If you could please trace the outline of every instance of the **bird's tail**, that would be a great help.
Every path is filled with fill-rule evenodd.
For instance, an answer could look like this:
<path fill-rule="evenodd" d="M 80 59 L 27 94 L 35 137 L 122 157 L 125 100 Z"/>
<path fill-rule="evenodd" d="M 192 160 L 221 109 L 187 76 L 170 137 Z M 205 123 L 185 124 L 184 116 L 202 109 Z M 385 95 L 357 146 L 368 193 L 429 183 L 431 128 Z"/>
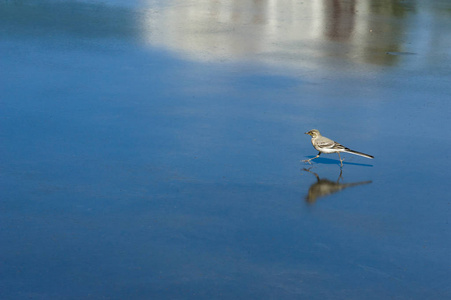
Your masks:
<path fill-rule="evenodd" d="M 374 157 L 374 156 L 360 152 L 346 148 L 344 152 L 345 152 L 357 155 L 371 159 L 375 158 Z"/>

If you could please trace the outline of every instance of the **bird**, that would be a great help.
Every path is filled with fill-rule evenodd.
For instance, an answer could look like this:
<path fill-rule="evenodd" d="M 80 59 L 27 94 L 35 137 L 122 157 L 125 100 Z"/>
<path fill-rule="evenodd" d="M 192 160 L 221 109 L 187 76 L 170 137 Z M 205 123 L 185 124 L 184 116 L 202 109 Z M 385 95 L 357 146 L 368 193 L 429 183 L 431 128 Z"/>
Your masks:
<path fill-rule="evenodd" d="M 319 151 L 318 156 L 302 161 L 307 162 L 311 164 L 310 161 L 319 157 L 323 153 L 329 154 L 332 153 L 337 153 L 339 157 L 340 161 L 340 166 L 343 167 L 343 161 L 340 155 L 340 152 L 343 152 L 361 156 L 366 158 L 373 159 L 374 156 L 353 150 L 350 149 L 328 138 L 321 135 L 318 129 L 313 129 L 304 133 L 311 136 L 311 141 L 314 148 Z"/>

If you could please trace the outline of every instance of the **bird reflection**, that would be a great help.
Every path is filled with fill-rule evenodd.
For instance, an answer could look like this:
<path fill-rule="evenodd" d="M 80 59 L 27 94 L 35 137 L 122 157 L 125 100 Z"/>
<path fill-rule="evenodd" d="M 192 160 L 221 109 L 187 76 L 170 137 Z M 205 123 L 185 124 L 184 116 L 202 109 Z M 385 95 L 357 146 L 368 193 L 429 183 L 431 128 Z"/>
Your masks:
<path fill-rule="evenodd" d="M 313 183 L 309 188 L 308 193 L 305 198 L 306 202 L 310 204 L 315 203 L 318 198 L 328 196 L 343 190 L 344 189 L 350 187 L 372 183 L 372 181 L 366 181 L 351 183 L 340 183 L 340 179 L 343 182 L 342 171 L 341 169 L 338 179 L 336 181 L 332 181 L 327 179 L 321 179 L 317 173 L 310 171 L 311 168 L 308 169 L 304 168 L 303 171 L 308 172 L 312 174 L 317 178 L 317 182 Z"/>

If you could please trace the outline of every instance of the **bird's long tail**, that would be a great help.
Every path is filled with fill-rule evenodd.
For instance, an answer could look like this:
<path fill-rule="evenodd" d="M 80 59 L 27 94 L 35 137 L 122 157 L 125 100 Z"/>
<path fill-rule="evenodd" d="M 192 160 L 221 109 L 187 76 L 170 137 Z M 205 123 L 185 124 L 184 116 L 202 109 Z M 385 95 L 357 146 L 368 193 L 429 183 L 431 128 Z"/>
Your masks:
<path fill-rule="evenodd" d="M 371 159 L 375 158 L 374 157 L 374 156 L 360 152 L 346 148 L 344 152 L 345 152 L 357 155 Z"/>

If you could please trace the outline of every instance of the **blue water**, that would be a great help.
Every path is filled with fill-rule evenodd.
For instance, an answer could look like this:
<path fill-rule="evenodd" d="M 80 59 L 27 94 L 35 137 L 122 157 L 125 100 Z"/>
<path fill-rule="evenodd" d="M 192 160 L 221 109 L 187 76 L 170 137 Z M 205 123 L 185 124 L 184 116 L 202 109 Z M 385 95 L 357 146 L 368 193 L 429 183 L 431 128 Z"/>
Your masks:
<path fill-rule="evenodd" d="M 451 298 L 450 170 L 451 113 L 451 4 L 446 1 L 407 1 L 397 2 L 363 1 L 299 3 L 279 3 L 275 7 L 271 1 L 0 1 L 0 298 L 5 299 L 439 299 Z M 349 148 L 375 155 L 374 160 L 346 154 L 342 170 L 336 154 L 324 155 L 308 164 L 300 162 L 317 154 L 305 132 L 314 128 Z"/>

